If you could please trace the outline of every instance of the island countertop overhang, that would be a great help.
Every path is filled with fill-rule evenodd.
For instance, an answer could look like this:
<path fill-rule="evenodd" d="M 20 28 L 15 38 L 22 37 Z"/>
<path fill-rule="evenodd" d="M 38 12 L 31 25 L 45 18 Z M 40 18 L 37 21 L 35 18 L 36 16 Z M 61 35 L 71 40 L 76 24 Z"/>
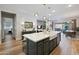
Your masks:
<path fill-rule="evenodd" d="M 52 37 L 52 39 L 57 37 L 57 34 L 61 32 L 55 31 L 49 31 L 51 32 L 45 31 L 47 32 L 42 32 L 29 34 L 25 34 L 23 35 L 25 39 L 26 38 L 29 39 L 35 42 L 37 42 L 49 37 L 51 39 Z"/>

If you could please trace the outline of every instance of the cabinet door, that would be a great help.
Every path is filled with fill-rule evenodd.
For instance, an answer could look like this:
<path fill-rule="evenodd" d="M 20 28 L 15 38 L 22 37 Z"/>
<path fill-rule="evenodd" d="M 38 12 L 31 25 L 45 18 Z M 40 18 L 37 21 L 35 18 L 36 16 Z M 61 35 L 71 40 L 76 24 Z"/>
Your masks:
<path fill-rule="evenodd" d="M 50 40 L 49 42 L 50 46 L 49 44 L 50 49 L 50 53 L 52 51 L 53 47 L 53 40 Z"/>
<path fill-rule="evenodd" d="M 26 55 L 27 53 L 27 43 L 25 39 L 23 42 L 22 40 L 23 51 Z"/>
<path fill-rule="evenodd" d="M 61 33 L 58 33 L 57 36 L 57 44 L 59 44 L 61 40 Z"/>
<path fill-rule="evenodd" d="M 44 55 L 48 55 L 49 53 L 49 38 L 48 38 L 44 40 Z"/>
<path fill-rule="evenodd" d="M 43 51 L 43 41 L 41 41 L 37 43 L 37 51 L 38 55 L 43 55 L 44 54 Z"/>
<path fill-rule="evenodd" d="M 53 48 L 54 50 L 57 45 L 57 38 L 58 37 L 54 38 L 52 46 L 55 48 Z"/>
<path fill-rule="evenodd" d="M 57 38 L 53 38 L 55 39 L 50 40 L 49 45 L 50 43 L 50 52 L 53 51 L 54 47 L 55 48 L 57 44 Z"/>
<path fill-rule="evenodd" d="M 37 55 L 37 52 L 36 43 L 30 40 L 27 40 L 27 54 L 32 55 Z"/>

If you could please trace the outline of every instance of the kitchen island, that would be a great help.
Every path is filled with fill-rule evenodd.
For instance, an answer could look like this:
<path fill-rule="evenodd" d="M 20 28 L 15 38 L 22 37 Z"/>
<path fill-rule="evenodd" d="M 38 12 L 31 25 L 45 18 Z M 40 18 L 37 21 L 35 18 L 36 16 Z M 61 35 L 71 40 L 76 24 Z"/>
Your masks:
<path fill-rule="evenodd" d="M 49 53 L 55 49 L 55 47 L 57 47 L 61 39 L 61 33 L 56 31 L 49 31 L 51 32 L 45 31 L 47 32 L 42 32 L 29 34 L 25 34 L 23 35 L 24 37 L 25 42 L 24 49 L 25 54 L 30 55 L 46 55 L 51 54 Z"/>

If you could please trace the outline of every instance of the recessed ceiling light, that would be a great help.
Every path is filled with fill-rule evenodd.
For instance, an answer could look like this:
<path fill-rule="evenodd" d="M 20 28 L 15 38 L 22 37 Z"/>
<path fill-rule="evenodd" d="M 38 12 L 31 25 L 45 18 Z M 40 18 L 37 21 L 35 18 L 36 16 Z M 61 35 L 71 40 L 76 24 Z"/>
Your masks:
<path fill-rule="evenodd" d="M 72 7 L 71 3 L 69 6 L 68 4 L 68 7 Z"/>
<path fill-rule="evenodd" d="M 56 12 L 56 10 L 52 10 L 52 13 Z"/>

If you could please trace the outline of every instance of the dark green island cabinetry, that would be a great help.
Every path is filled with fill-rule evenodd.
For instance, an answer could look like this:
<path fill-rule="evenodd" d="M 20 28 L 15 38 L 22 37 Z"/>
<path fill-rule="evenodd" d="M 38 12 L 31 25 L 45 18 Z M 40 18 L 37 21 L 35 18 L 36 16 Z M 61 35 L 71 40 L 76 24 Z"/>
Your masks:
<path fill-rule="evenodd" d="M 43 40 L 36 41 L 36 42 L 28 38 L 25 39 L 27 40 L 23 43 L 28 43 L 22 46 L 26 47 L 23 49 L 25 54 L 30 55 L 49 55 L 51 52 L 52 51 L 59 45 L 61 38 L 61 33 L 57 33 L 57 35 L 55 37 L 51 38 L 51 39 L 50 41 L 50 36 L 46 36 L 48 37 L 41 39 Z"/>

